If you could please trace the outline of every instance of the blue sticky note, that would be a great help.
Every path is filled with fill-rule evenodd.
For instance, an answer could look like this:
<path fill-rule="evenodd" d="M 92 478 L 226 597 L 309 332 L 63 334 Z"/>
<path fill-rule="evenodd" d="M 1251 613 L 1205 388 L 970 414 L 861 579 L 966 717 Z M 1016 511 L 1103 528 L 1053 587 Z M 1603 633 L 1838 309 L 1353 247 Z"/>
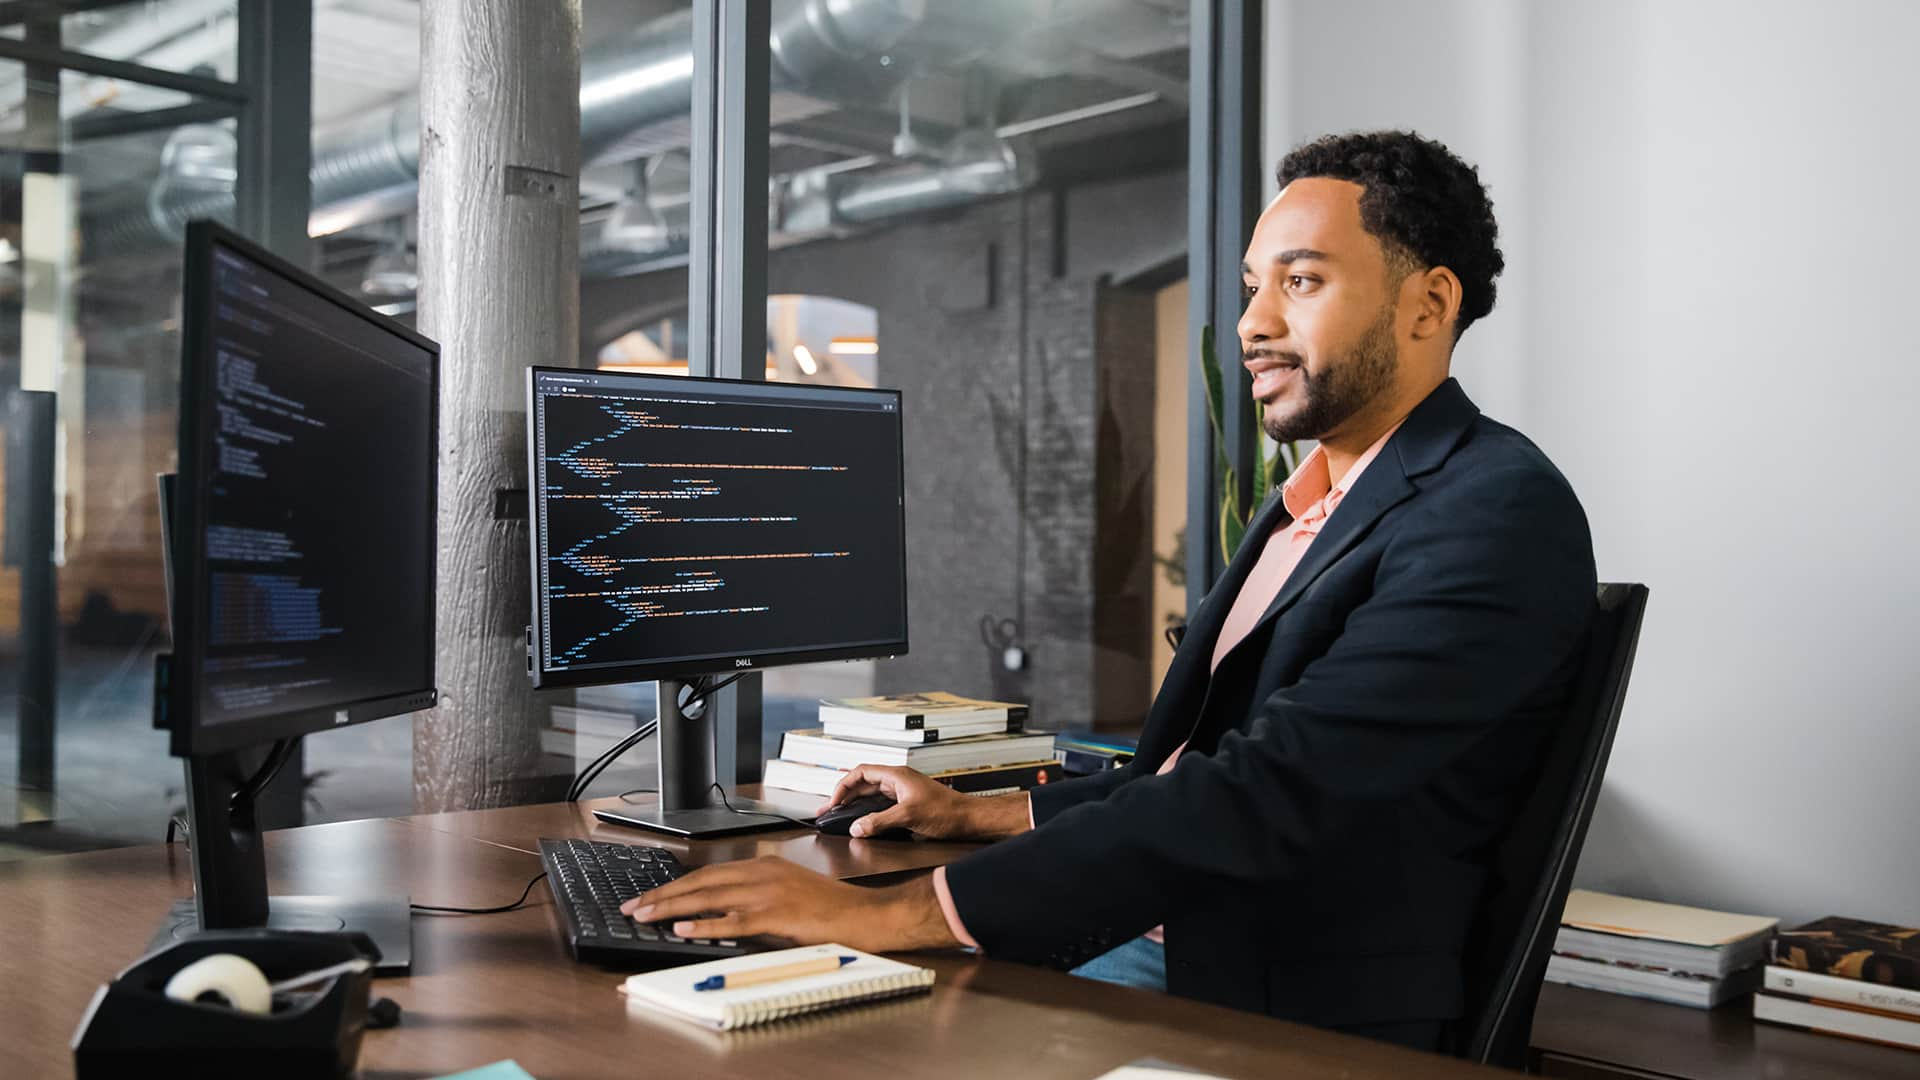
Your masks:
<path fill-rule="evenodd" d="M 473 1069 L 436 1078 L 436 1080 L 533 1080 L 535 1079 L 513 1060 L 509 1059 L 496 1062 Z"/>

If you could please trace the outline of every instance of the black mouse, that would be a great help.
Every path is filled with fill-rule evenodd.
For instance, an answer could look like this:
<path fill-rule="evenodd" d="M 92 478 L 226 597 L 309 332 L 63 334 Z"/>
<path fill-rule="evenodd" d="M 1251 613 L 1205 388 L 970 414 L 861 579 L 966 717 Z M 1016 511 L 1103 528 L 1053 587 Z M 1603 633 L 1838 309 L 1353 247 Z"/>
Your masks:
<path fill-rule="evenodd" d="M 896 805 L 895 800 L 884 795 L 875 793 L 855 798 L 830 809 L 815 819 L 815 826 L 823 835 L 840 836 L 849 836 L 852 823 L 866 815 L 886 810 Z M 884 830 L 870 839 L 905 839 L 911 836 L 910 830 L 898 826 Z"/>

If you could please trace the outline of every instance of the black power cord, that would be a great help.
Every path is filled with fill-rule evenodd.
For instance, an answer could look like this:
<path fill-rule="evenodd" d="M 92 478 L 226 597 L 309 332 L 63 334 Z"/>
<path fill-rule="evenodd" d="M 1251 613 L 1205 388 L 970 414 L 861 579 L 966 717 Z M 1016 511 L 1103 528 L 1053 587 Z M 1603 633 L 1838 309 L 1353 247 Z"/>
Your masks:
<path fill-rule="evenodd" d="M 237 812 L 242 806 L 255 800 L 261 792 L 276 776 L 290 758 L 301 740 L 299 736 L 275 741 L 263 762 L 253 775 L 241 784 L 230 799 L 230 809 Z"/>
<path fill-rule="evenodd" d="M 239 784 L 229 799 L 229 814 L 239 815 L 243 809 L 250 809 L 252 804 L 284 767 L 301 741 L 300 735 L 275 741 L 260 765 L 253 774 Z M 171 846 L 177 833 L 191 846 L 192 840 L 188 823 L 181 815 L 171 815 L 166 831 L 165 843 Z"/>
<path fill-rule="evenodd" d="M 623 739 L 586 766 L 570 785 L 566 800 L 570 803 L 579 801 L 589 786 L 602 772 L 627 751 L 650 735 L 657 733 L 659 721 L 654 719 Z M 678 706 L 683 711 L 690 709 L 744 677 L 749 672 L 738 672 L 716 683 L 705 677 L 689 681 L 687 685 L 692 689 L 690 696 Z"/>
<path fill-rule="evenodd" d="M 803 828 L 811 829 L 815 827 L 815 822 L 794 818 L 783 814 L 761 811 L 742 810 L 732 806 L 722 785 L 716 781 L 711 786 L 709 790 L 718 793 L 725 809 L 736 815 L 772 818 L 792 823 Z"/>
<path fill-rule="evenodd" d="M 570 785 L 567 796 L 567 802 L 577 802 L 594 780 L 608 767 L 629 749 L 657 731 L 658 721 L 649 721 L 634 732 L 624 738 L 585 767 Z"/>
<path fill-rule="evenodd" d="M 543 872 L 530 880 L 518 900 L 510 904 L 487 908 L 469 908 L 416 904 L 409 904 L 412 911 L 428 913 L 463 914 L 480 915 L 510 912 L 519 908 L 525 904 L 534 886 L 546 877 L 547 873 Z"/>

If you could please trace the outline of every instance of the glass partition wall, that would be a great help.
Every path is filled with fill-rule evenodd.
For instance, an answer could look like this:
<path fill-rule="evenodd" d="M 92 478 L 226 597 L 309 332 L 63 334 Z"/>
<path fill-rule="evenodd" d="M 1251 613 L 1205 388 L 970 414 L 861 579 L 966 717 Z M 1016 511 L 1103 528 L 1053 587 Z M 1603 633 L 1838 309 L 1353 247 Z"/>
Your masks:
<path fill-rule="evenodd" d="M 1186 285 L 1193 205 L 1215 163 L 1194 156 L 1193 42 L 1215 6 L 1186 0 L 1081 0 L 1053 5 L 784 0 L 771 8 L 766 105 L 765 379 L 899 387 L 906 395 L 912 654 L 899 660 L 770 671 L 757 691 L 762 737 L 739 740 L 742 779 L 758 775 L 748 745 L 774 757 L 781 731 L 814 723 L 819 698 L 931 688 L 1033 703 L 1037 725 L 1122 730 L 1138 725 L 1166 664 L 1165 628 L 1185 615 L 1193 461 L 1211 461 L 1204 414 L 1192 412 L 1196 346 Z M 294 7 L 255 0 L 68 5 L 4 4 L 18 19 L 0 26 L 0 385 L 54 396 L 8 409 L 0 619 L 0 852 L 148 841 L 162 834 L 181 782 L 146 708 L 152 656 L 166 641 L 155 474 L 171 469 L 176 405 L 179 224 L 199 213 L 241 221 L 272 185 L 240 147 L 240 119 L 259 105 L 242 61 L 271 42 L 245 24 Z M 691 349 L 689 268 L 696 169 L 691 79 L 695 6 L 684 0 L 588 0 L 582 5 L 580 355 L 528 357 L 530 363 L 687 371 Z M 416 262 L 418 6 L 403 0 L 315 3 L 302 47 L 311 63 L 310 159 L 299 162 L 307 262 L 335 284 L 401 320 L 411 320 L 422 267 Z M 296 817 L 314 822 L 411 810 L 412 725 L 398 717 L 311 739 L 294 781 Z M 567 775 L 653 714 L 651 684 L 543 693 L 545 772 Z M 645 742 L 591 789 L 606 796 L 651 784 L 653 749 Z M 15 520 L 49 521 L 41 539 Z"/>
<path fill-rule="evenodd" d="M 167 642 L 157 474 L 173 468 L 177 396 L 180 233 L 173 209 L 212 195 L 222 216 L 232 217 L 236 195 L 235 129 L 251 98 L 237 81 L 238 5 L 227 1 L 106 5 L 10 4 L 0 33 L 0 386 L 5 462 L 0 478 L 0 857 L 161 838 L 181 790 L 181 771 L 151 723 L 153 657 Z"/>
<path fill-rule="evenodd" d="M 997 0 L 976 4 L 853 3 L 831 6 L 834 48 L 807 48 L 823 24 L 776 4 L 771 21 L 765 140 L 768 193 L 766 378 L 821 382 L 874 379 L 905 394 L 911 653 L 896 660 L 769 671 L 762 676 L 763 757 L 775 756 L 781 731 L 815 723 L 820 698 L 929 689 L 1031 703 L 1038 727 L 1137 728 L 1165 667 L 1164 628 L 1185 615 L 1181 536 L 1186 515 L 1188 357 L 1185 304 L 1190 6 L 1183 0 L 1096 0 L 1040 6 Z M 582 344 L 588 363 L 681 365 L 690 172 L 676 144 L 633 145 L 629 187 L 584 244 Z M 858 312 L 871 331 L 831 329 L 831 319 Z"/>

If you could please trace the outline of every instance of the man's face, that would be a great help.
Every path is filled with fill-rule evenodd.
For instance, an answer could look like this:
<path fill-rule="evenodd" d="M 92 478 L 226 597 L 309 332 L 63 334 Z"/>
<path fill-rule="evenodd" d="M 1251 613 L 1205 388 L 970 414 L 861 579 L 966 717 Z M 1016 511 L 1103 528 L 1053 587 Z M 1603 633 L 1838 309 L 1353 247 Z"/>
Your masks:
<path fill-rule="evenodd" d="M 1399 367 L 1396 324 L 1399 277 L 1389 283 L 1388 261 L 1380 242 L 1362 227 L 1359 209 L 1361 185 L 1324 178 L 1303 178 L 1290 183 L 1260 215 L 1243 264 L 1243 286 L 1249 298 L 1238 328 L 1244 364 L 1253 376 L 1252 395 L 1265 406 L 1264 431 L 1275 440 L 1324 439 L 1394 384 Z"/>

